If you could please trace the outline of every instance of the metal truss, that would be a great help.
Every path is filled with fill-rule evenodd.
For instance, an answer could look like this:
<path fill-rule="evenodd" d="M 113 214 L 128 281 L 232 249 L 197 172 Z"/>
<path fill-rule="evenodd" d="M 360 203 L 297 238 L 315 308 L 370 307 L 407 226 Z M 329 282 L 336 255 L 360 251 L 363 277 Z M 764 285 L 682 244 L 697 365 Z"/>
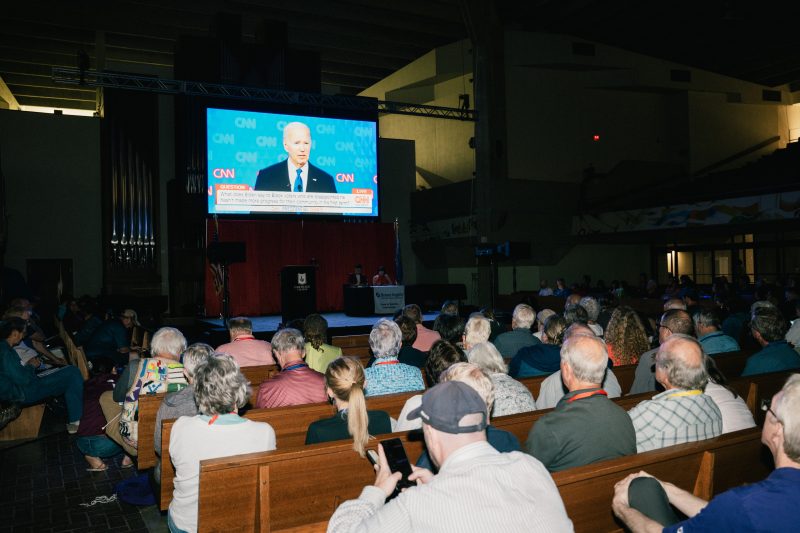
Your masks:
<path fill-rule="evenodd" d="M 203 82 L 172 80 L 137 75 L 99 72 L 74 68 L 54 67 L 52 73 L 53 82 L 58 84 L 113 88 L 165 94 L 179 94 L 237 99 L 293 105 L 315 106 L 320 108 L 408 115 L 466 121 L 476 121 L 476 115 L 474 110 L 385 101 L 365 97 L 317 94 Z"/>

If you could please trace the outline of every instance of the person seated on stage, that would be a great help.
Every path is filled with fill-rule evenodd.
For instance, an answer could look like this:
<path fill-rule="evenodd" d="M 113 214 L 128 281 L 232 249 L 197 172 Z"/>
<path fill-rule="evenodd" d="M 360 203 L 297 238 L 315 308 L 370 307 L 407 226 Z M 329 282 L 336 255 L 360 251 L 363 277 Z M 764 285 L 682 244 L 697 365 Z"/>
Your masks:
<path fill-rule="evenodd" d="M 246 379 L 233 359 L 225 354 L 210 358 L 196 369 L 194 379 L 194 389 L 199 415 L 180 417 L 173 426 L 170 441 L 170 458 L 175 467 L 173 498 L 169 505 L 168 524 L 170 531 L 197 531 L 200 461 L 207 459 L 267 451 L 276 449 L 276 437 L 274 429 L 266 422 L 257 422 L 238 416 L 237 411 L 247 403 L 250 390 Z"/>
<path fill-rule="evenodd" d="M 318 314 L 312 314 L 307 316 L 304 322 L 303 331 L 306 340 L 305 347 L 305 360 L 309 367 L 321 373 L 325 373 L 328 366 L 332 361 L 342 356 L 342 350 L 340 347 L 331 345 L 326 343 L 328 337 L 327 334 L 328 322 L 324 317 Z"/>
<path fill-rule="evenodd" d="M 323 402 L 327 400 L 324 375 L 310 368 L 304 361 L 305 351 L 305 340 L 299 329 L 287 328 L 277 332 L 272 339 L 273 352 L 281 369 L 279 373 L 261 384 L 257 394 L 256 408 L 269 408 Z"/>
<path fill-rule="evenodd" d="M 763 405 L 766 415 L 760 441 L 771 451 L 776 469 L 763 481 L 731 489 L 718 495 L 710 501 L 705 501 L 670 483 L 661 481 L 644 472 L 632 474 L 617 483 L 612 503 L 612 510 L 632 532 L 723 531 L 796 531 L 800 518 L 797 502 L 800 498 L 800 376 L 794 373 L 769 403 Z M 681 522 L 669 505 L 674 507 L 689 518 Z"/>
<path fill-rule="evenodd" d="M 402 340 L 402 334 L 398 325 L 393 321 L 386 319 L 380 319 L 372 329 L 369 339 L 370 347 L 376 359 L 375 363 L 365 370 L 367 382 L 366 396 L 373 396 L 420 390 L 425 388 L 420 369 L 401 363 L 398 358 Z"/>
<path fill-rule="evenodd" d="M 372 286 L 379 286 L 394 285 L 394 284 L 388 274 L 387 274 L 384 266 L 379 266 L 376 274 L 372 278 Z"/>
<path fill-rule="evenodd" d="M 26 322 L 17 317 L 12 317 L 0 322 L 0 401 L 8 401 L 19 402 L 25 405 L 37 403 L 49 397 L 64 395 L 67 411 L 67 430 L 71 435 L 77 432 L 83 412 L 83 381 L 80 371 L 74 366 L 65 366 L 47 375 L 37 376 L 33 366 L 29 364 L 23 366 L 18 355 L 12 348 L 24 338 Z"/>
<path fill-rule="evenodd" d="M 136 312 L 132 309 L 125 309 L 120 317 L 107 320 L 94 331 L 84 346 L 86 357 L 90 360 L 102 357 L 108 357 L 112 359 L 117 367 L 127 365 L 131 358 L 138 358 L 136 350 L 131 348 L 130 330 L 135 326 L 140 326 Z"/>
<path fill-rule="evenodd" d="M 354 450 L 365 458 L 365 449 L 371 435 L 378 435 L 392 432 L 391 419 L 386 411 L 367 411 L 364 393 L 365 379 L 364 369 L 357 358 L 347 357 L 340 357 L 329 364 L 325 372 L 325 391 L 336 407 L 337 413 L 333 417 L 316 421 L 309 425 L 306 436 L 305 444 L 311 444 L 352 438 Z"/>
<path fill-rule="evenodd" d="M 408 304 L 402 310 L 403 316 L 407 317 L 414 322 L 416 329 L 416 338 L 413 342 L 413 348 L 423 352 L 428 352 L 433 344 L 441 338 L 440 334 L 433 330 L 426 328 L 422 323 L 423 314 L 420 307 L 415 304 Z"/>
<path fill-rule="evenodd" d="M 363 273 L 361 264 L 356 264 L 352 273 L 349 274 L 347 284 L 353 286 L 367 286 L 369 283 L 367 276 Z"/>
<path fill-rule="evenodd" d="M 231 355 L 240 367 L 267 365 L 274 365 L 275 361 L 272 355 L 272 347 L 269 342 L 256 339 L 252 332 L 252 321 L 245 317 L 236 317 L 228 320 L 228 328 L 231 342 L 223 344 L 217 347 L 216 352 Z"/>

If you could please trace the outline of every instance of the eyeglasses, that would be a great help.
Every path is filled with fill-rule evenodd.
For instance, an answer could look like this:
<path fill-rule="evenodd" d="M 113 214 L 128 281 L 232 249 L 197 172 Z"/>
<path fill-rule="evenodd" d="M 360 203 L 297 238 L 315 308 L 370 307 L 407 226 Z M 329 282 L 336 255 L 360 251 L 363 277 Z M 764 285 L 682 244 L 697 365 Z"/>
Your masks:
<path fill-rule="evenodd" d="M 761 411 L 771 413 L 774 418 L 779 422 L 782 422 L 777 416 L 775 412 L 771 408 L 771 403 L 772 399 L 770 398 L 761 399 L 760 406 Z"/>
<path fill-rule="evenodd" d="M 661 324 L 658 325 L 659 330 L 660 328 L 664 328 L 665 329 L 671 333 L 672 333 L 672 331 L 668 326 Z"/>

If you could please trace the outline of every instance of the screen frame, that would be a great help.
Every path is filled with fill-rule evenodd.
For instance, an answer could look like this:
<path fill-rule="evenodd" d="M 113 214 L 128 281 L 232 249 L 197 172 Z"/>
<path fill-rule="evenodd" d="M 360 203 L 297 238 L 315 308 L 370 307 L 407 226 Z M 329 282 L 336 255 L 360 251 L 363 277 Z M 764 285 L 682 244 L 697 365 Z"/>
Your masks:
<path fill-rule="evenodd" d="M 204 218 L 209 219 L 244 220 L 306 220 L 310 221 L 323 220 L 362 222 L 377 222 L 381 220 L 382 189 L 380 175 L 380 135 L 377 105 L 374 111 L 345 110 L 324 108 L 310 109 L 304 106 L 271 104 L 258 105 L 252 102 L 245 103 L 237 101 L 210 99 L 197 108 L 201 126 L 204 170 Z M 341 213 L 322 213 L 318 214 L 300 213 L 209 213 L 207 193 L 209 185 L 208 154 L 208 127 L 207 120 L 209 108 L 214 109 L 260 113 L 290 115 L 302 118 L 353 120 L 375 123 L 375 149 L 377 182 L 374 187 L 377 196 L 376 213 L 368 215 L 357 215 Z"/>

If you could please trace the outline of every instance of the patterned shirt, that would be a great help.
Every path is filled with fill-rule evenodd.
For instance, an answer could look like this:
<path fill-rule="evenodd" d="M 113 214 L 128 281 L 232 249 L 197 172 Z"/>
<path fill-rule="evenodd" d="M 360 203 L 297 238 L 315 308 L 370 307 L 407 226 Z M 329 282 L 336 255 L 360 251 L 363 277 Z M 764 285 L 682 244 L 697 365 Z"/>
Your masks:
<path fill-rule="evenodd" d="M 366 396 L 374 396 L 426 389 L 419 368 L 400 363 L 397 357 L 378 358 L 374 364 L 365 370 L 366 386 Z"/>
<path fill-rule="evenodd" d="M 707 439 L 719 436 L 722 432 L 722 414 L 712 398 L 698 390 L 671 389 L 653 397 L 652 400 L 643 401 L 628 412 L 636 431 L 636 439 L 637 453 L 662 448 L 668 446 Z"/>
<path fill-rule="evenodd" d="M 494 373 L 490 377 L 494 386 L 494 404 L 492 414 L 493 417 L 502 416 L 525 412 L 534 411 L 536 407 L 532 395 L 525 385 L 503 373 Z"/>

